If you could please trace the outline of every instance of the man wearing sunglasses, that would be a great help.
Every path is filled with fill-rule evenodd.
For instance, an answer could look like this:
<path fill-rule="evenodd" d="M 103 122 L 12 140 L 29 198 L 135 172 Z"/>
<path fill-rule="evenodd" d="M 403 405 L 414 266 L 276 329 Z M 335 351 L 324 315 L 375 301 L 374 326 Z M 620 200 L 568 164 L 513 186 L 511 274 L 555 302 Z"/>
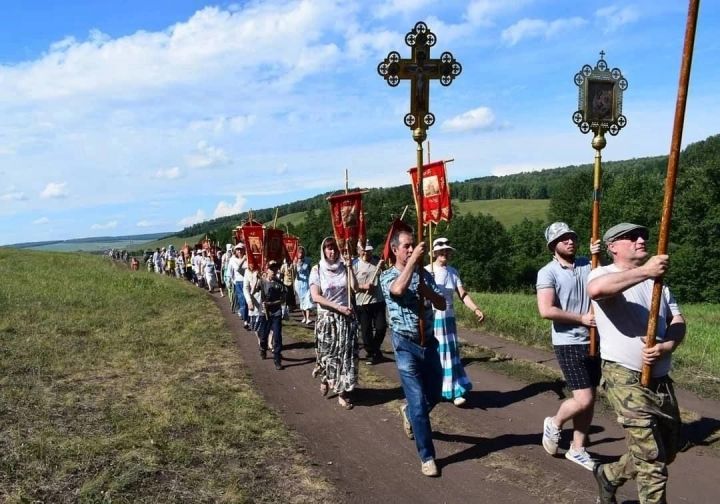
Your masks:
<path fill-rule="evenodd" d="M 586 291 L 587 278 L 591 268 L 587 257 L 576 257 L 578 236 L 565 222 L 555 222 L 545 229 L 546 244 L 553 255 L 552 260 L 538 271 L 536 287 L 538 311 L 543 318 L 552 321 L 551 332 L 554 351 L 566 382 L 573 396 L 562 402 L 554 416 L 545 418 L 543 426 L 542 446 L 551 456 L 557 453 L 562 426 L 569 420 L 573 420 L 573 439 L 564 457 L 591 471 L 596 463 L 586 451 L 587 436 L 593 417 L 596 389 L 600 379 L 599 359 L 589 356 L 589 327 L 595 326 L 595 319 L 590 309 L 590 299 Z M 592 253 L 600 253 L 599 241 L 590 247 Z"/>
<path fill-rule="evenodd" d="M 663 287 L 657 326 L 656 345 L 646 349 L 645 344 L 654 280 L 666 273 L 669 262 L 667 254 L 649 257 L 646 247 L 648 228 L 630 223 L 621 223 L 607 230 L 603 238 L 613 263 L 593 270 L 588 277 L 588 292 L 591 297 L 601 344 L 602 372 L 606 394 L 625 432 L 628 451 L 616 463 L 598 464 L 593 470 L 599 489 L 601 503 L 616 503 L 616 489 L 629 479 L 636 479 L 640 503 L 666 503 L 667 467 L 674 459 L 679 447 L 681 421 L 672 382 L 668 375 L 671 365 L 671 354 L 684 339 L 686 328 L 684 319 L 674 298 L 666 286 Z M 651 382 L 647 388 L 639 384 L 643 364 L 652 366 Z"/>

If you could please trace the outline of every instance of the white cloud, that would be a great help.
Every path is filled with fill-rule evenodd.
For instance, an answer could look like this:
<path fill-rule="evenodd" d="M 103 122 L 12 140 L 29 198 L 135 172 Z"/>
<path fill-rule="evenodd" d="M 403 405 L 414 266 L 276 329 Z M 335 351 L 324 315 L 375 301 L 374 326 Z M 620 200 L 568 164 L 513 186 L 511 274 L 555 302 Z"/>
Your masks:
<path fill-rule="evenodd" d="M 66 188 L 67 184 L 66 182 L 49 182 L 40 194 L 41 199 L 59 199 L 68 197 L 68 192 Z"/>
<path fill-rule="evenodd" d="M 442 122 L 442 128 L 447 131 L 455 131 L 459 132 L 466 131 L 487 129 L 492 128 L 495 124 L 495 116 L 491 109 L 487 107 L 478 107 Z"/>
<path fill-rule="evenodd" d="M 136 226 L 141 228 L 150 227 L 156 226 L 158 223 L 146 220 L 141 220 L 136 223 Z"/>
<path fill-rule="evenodd" d="M 193 215 L 185 217 L 178 221 L 178 225 L 183 227 L 187 227 L 203 221 L 207 219 L 207 217 L 205 213 L 202 209 L 198 209 L 196 213 Z"/>
<path fill-rule="evenodd" d="M 220 201 L 214 211 L 213 216 L 215 218 L 238 214 L 242 212 L 248 199 L 243 196 L 237 193 L 236 198 L 234 203 L 228 203 L 224 201 Z"/>
<path fill-rule="evenodd" d="M 406 14 L 414 12 L 432 3 L 433 0 L 387 0 L 386 2 L 378 6 L 375 10 L 375 16 L 381 19 L 400 14 Z"/>
<path fill-rule="evenodd" d="M 632 5 L 621 6 L 613 5 L 612 6 L 604 7 L 596 11 L 595 15 L 598 21 L 603 24 L 605 33 L 609 33 L 614 31 L 626 24 L 632 23 L 636 21 L 640 18 L 640 13 L 637 7 Z"/>
<path fill-rule="evenodd" d="M 298 77 L 326 68 L 325 60 L 316 56 L 330 56 L 338 51 L 334 44 L 320 42 L 321 34 L 340 25 L 345 17 L 354 8 L 338 1 L 320 0 L 291 2 L 252 2 L 240 9 L 224 10 L 217 7 L 204 7 L 186 21 L 157 32 L 139 31 L 133 34 L 114 39 L 95 30 L 84 42 L 68 37 L 51 45 L 49 50 L 42 58 L 27 64 L 0 67 L 0 80 L 5 84 L 0 91 L 0 101 L 14 100 L 44 100 L 75 96 L 134 97 L 140 92 L 164 89 L 176 83 L 207 82 L 231 69 L 236 72 L 244 70 L 248 83 L 255 79 L 255 74 L 246 70 L 265 67 L 264 79 L 269 81 L 292 73 Z"/>
<path fill-rule="evenodd" d="M 210 119 L 204 119 L 191 122 L 189 127 L 193 131 L 209 131 L 215 133 L 222 133 L 226 131 L 239 134 L 244 132 L 256 122 L 256 115 L 239 115 L 227 117 L 218 117 Z"/>
<path fill-rule="evenodd" d="M 40 217 L 42 218 L 35 219 L 32 223 L 35 225 L 42 225 L 47 224 L 51 221 L 46 217 Z"/>
<path fill-rule="evenodd" d="M 97 230 L 103 230 L 114 229 L 118 226 L 118 221 L 116 220 L 112 220 L 105 223 L 97 223 L 92 225 L 90 229 Z"/>
<path fill-rule="evenodd" d="M 527 4 L 529 0 L 500 1 L 498 0 L 473 0 L 468 5 L 465 16 L 472 25 L 481 26 L 491 26 L 495 17 L 503 13 L 517 10 Z"/>
<path fill-rule="evenodd" d="M 223 149 L 209 145 L 206 141 L 198 141 L 196 152 L 193 153 L 187 156 L 187 165 L 193 168 L 209 168 L 229 163 L 229 158 Z"/>
<path fill-rule="evenodd" d="M 539 19 L 524 18 L 501 32 L 501 40 L 510 46 L 514 46 L 523 39 L 536 38 L 550 38 L 561 32 L 571 30 L 585 25 L 587 21 L 580 17 L 574 17 L 570 18 L 561 18 L 550 22 Z"/>
<path fill-rule="evenodd" d="M 181 176 L 180 168 L 176 166 L 166 169 L 160 169 L 154 174 L 154 178 L 161 179 L 165 179 L 169 180 L 176 179 Z"/>
<path fill-rule="evenodd" d="M 28 199 L 25 193 L 15 190 L 13 186 L 4 193 L 0 194 L 0 201 L 24 201 Z"/>

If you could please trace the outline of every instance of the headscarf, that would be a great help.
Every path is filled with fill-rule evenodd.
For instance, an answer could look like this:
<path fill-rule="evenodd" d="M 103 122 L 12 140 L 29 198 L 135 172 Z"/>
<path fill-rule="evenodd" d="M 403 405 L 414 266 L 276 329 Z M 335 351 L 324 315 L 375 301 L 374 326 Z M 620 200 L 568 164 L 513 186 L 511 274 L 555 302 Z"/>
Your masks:
<path fill-rule="evenodd" d="M 335 241 L 334 237 L 326 237 L 322 242 L 320 248 L 320 258 L 319 265 L 320 269 L 324 272 L 333 275 L 341 274 L 344 270 L 343 264 L 341 260 L 339 248 L 337 247 L 337 243 L 335 244 L 338 249 L 337 260 L 333 263 L 331 263 L 326 259 L 324 250 L 327 242 L 331 241 Z"/>

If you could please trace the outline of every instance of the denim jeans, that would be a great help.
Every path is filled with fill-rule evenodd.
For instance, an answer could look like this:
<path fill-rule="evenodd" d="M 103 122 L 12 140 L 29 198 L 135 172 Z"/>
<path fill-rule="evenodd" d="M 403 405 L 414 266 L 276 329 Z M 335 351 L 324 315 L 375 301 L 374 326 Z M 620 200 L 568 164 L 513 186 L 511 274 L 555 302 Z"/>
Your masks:
<path fill-rule="evenodd" d="M 244 296 L 243 289 L 243 282 L 241 281 L 239 282 L 234 282 L 234 286 L 233 291 L 235 296 L 237 296 L 237 300 L 238 314 L 241 319 L 246 322 L 249 320 L 248 313 L 248 308 L 246 300 Z"/>
<path fill-rule="evenodd" d="M 270 315 L 269 320 L 264 321 L 262 332 L 260 332 L 260 345 L 261 349 L 267 349 L 268 345 L 268 340 L 270 331 L 273 331 L 273 358 L 276 363 L 280 363 L 281 359 L 282 341 L 282 314 L 279 310 L 276 314 Z M 264 315 L 260 318 L 265 319 Z"/>
<path fill-rule="evenodd" d="M 435 458 L 435 452 L 432 440 L 432 429 L 429 416 L 432 409 L 440 400 L 441 396 L 443 372 L 437 348 L 438 344 L 434 338 L 428 338 L 428 346 L 423 347 L 393 332 L 392 341 L 397 366 L 403 390 L 408 404 L 407 411 L 408 418 L 411 423 L 419 456 L 422 462 Z"/>

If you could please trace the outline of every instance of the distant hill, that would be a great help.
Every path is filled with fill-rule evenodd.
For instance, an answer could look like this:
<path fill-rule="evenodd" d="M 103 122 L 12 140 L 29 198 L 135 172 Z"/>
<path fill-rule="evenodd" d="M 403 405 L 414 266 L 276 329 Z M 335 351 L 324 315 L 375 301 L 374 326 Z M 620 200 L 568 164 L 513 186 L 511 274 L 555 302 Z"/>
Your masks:
<path fill-rule="evenodd" d="M 6 247 L 22 249 L 29 249 L 51 251 L 100 251 L 109 248 L 131 248 L 136 245 L 155 240 L 174 234 L 173 232 L 164 232 L 160 233 L 154 233 L 135 235 L 91 237 L 66 240 L 61 240 L 34 242 L 27 242 L 8 245 Z"/>

